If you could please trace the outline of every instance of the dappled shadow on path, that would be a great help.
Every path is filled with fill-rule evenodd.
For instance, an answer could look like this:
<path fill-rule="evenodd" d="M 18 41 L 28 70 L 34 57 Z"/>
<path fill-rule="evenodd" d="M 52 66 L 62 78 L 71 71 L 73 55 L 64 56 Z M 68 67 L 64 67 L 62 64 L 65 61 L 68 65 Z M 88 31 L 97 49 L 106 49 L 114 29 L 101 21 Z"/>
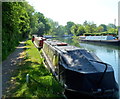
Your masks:
<path fill-rule="evenodd" d="M 7 88 L 6 97 L 12 96 L 12 97 L 16 96 L 17 92 L 21 90 L 25 89 L 21 94 L 24 96 L 26 94 L 26 90 L 29 90 L 31 94 L 32 93 L 36 90 L 38 86 L 45 88 L 47 85 L 45 85 L 41 83 L 37 84 L 38 83 L 32 82 L 30 83 L 29 86 L 26 84 L 26 75 L 29 74 L 33 76 L 31 77 L 37 76 L 38 78 L 44 76 L 48 75 L 49 73 L 47 70 L 45 73 L 45 69 L 46 70 L 44 66 L 40 66 L 42 65 L 44 65 L 37 62 L 33 62 L 24 60 L 24 62 L 20 65 L 19 66 L 19 70 L 18 68 L 15 72 L 14 70 L 14 76 L 12 76 L 8 83 L 12 84 L 15 86 L 10 86 Z M 36 67 L 33 66 L 38 66 Z M 26 87 L 31 87 L 29 88 Z M 27 60 L 29 60 L 28 58 Z M 44 70 L 44 74 L 43 72 Z M 38 80 L 37 78 L 36 80 Z"/>
<path fill-rule="evenodd" d="M 15 71 L 20 68 L 19 67 L 17 64 L 22 62 L 24 59 L 24 55 L 23 57 L 24 53 L 25 43 L 24 41 L 22 42 L 21 42 L 14 52 L 7 57 L 7 59 L 2 62 L 2 91 L 3 95 L 8 91 L 6 90 L 10 88 L 7 87 L 11 86 L 10 81 L 11 81 L 11 77 L 14 75 L 14 71 Z M 22 49 L 17 49 L 20 48 Z"/>
<path fill-rule="evenodd" d="M 61 91 L 62 89 L 58 82 L 56 82 L 51 73 L 47 70 L 43 64 L 42 60 L 38 54 L 41 54 L 39 53 L 38 53 L 36 48 L 33 46 L 31 44 L 31 47 L 27 45 L 28 48 L 30 48 L 30 50 L 28 49 L 27 48 L 25 52 L 24 49 L 25 48 L 21 46 L 16 48 L 17 52 L 13 54 L 17 57 L 13 57 L 9 59 L 9 60 L 4 63 L 4 67 L 3 71 L 4 71 L 3 79 L 3 83 L 6 89 L 2 92 L 4 92 L 3 98 L 17 98 L 15 97 L 24 98 L 34 98 L 42 97 L 47 96 L 45 97 L 56 96 L 60 96 L 62 91 Z M 26 75 L 29 74 L 31 78 L 35 79 L 33 80 L 28 81 L 31 83 L 26 83 Z M 23 52 L 19 51 L 21 50 L 23 50 Z M 9 65 L 6 64 L 10 63 L 9 64 Z M 36 58 L 35 56 L 36 54 Z M 34 49 L 35 48 L 35 51 Z M 18 61 L 19 60 L 21 61 Z M 9 63 L 6 63 L 7 62 Z M 34 81 L 35 80 L 37 81 Z"/>

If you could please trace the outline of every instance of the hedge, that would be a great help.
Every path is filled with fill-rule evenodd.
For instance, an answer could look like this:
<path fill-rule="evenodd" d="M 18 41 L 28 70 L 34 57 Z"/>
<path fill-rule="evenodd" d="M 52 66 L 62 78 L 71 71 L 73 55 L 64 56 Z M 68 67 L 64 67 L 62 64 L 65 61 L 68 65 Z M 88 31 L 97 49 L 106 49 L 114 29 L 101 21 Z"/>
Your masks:
<path fill-rule="evenodd" d="M 105 35 L 103 36 L 110 35 L 117 36 L 117 34 L 115 33 L 109 33 L 103 32 L 101 33 L 84 33 L 84 36 L 96 36 Z"/>

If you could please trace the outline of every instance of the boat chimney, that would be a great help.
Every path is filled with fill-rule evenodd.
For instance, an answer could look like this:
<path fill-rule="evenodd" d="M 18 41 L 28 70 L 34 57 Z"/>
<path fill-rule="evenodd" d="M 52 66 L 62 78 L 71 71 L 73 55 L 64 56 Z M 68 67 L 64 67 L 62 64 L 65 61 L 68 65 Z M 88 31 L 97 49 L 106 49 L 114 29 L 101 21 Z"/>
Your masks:
<path fill-rule="evenodd" d="M 120 0 L 118 3 L 118 38 L 120 41 Z"/>

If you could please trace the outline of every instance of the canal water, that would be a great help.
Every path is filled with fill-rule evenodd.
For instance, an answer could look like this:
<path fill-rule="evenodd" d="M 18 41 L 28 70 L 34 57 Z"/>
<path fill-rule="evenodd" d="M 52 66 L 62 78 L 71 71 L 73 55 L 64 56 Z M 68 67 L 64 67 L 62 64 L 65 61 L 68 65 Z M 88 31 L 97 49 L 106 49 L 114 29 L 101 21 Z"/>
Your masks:
<path fill-rule="evenodd" d="M 114 73 L 115 77 L 116 80 L 119 85 L 119 90 L 120 88 L 120 46 L 116 46 L 104 44 L 87 43 L 85 43 L 81 42 L 74 38 L 73 39 L 71 38 L 59 38 L 59 40 L 63 41 L 70 44 L 71 45 L 77 46 L 78 47 L 83 48 L 91 52 L 91 53 L 95 53 L 102 61 L 107 63 L 111 65 L 112 65 L 113 69 L 114 69 Z"/>

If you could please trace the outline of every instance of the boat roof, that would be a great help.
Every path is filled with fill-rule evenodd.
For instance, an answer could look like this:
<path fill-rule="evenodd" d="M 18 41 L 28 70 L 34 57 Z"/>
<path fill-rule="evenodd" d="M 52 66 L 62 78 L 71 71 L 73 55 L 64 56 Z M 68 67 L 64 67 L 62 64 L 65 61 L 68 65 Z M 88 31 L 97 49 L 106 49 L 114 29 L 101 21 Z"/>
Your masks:
<path fill-rule="evenodd" d="M 51 41 L 45 41 L 48 43 L 52 46 L 53 46 L 56 51 L 60 53 L 61 57 L 62 56 L 67 67 L 68 68 L 79 72 L 90 73 L 100 72 L 104 72 L 106 66 L 105 65 L 94 53 L 91 53 L 84 49 L 69 45 L 69 44 L 65 46 L 57 46 L 57 43 L 60 43 L 60 41 L 53 40 L 55 41 L 49 40 Z M 108 67 L 107 72 L 112 71 L 114 70 L 112 68 L 109 64 Z M 63 43 L 62 41 L 61 43 Z M 100 62 L 102 63 L 99 63 Z"/>

